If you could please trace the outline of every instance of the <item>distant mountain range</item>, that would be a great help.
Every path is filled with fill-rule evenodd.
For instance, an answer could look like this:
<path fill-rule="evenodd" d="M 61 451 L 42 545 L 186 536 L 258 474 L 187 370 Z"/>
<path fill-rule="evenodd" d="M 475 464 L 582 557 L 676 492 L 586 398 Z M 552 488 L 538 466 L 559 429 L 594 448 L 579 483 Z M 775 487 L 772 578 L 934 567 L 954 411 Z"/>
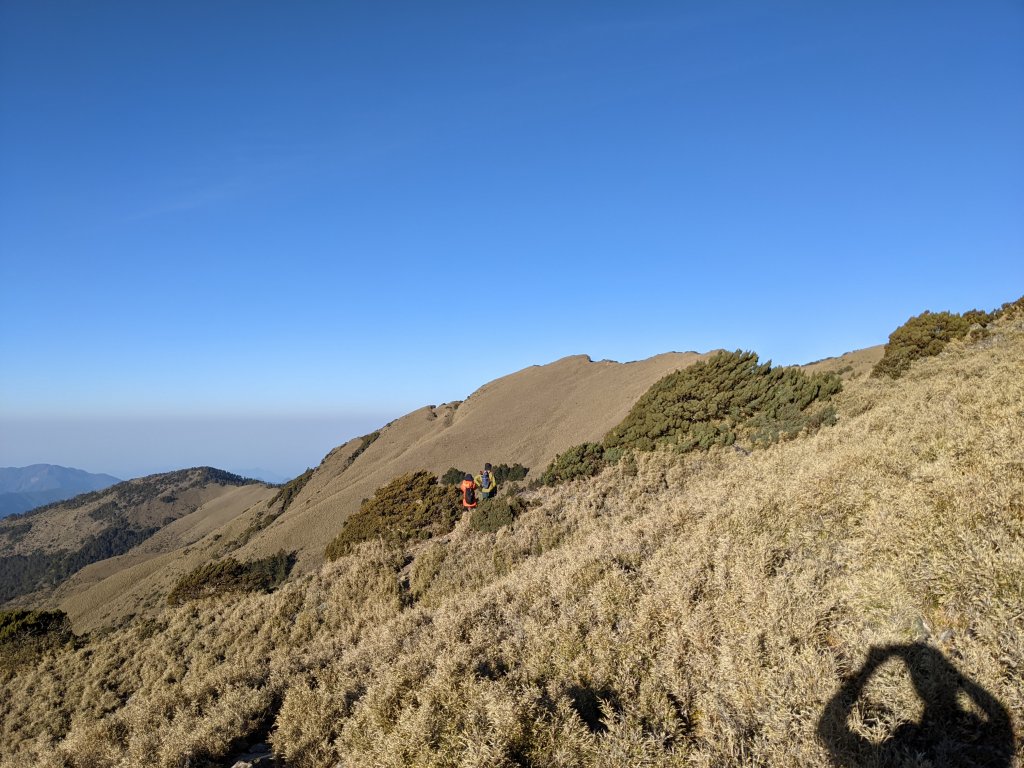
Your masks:
<path fill-rule="evenodd" d="M 23 512 L 45 505 L 71 498 L 82 493 L 101 490 L 118 483 L 120 479 L 107 474 L 96 474 L 77 469 L 47 464 L 37 464 L 25 467 L 0 468 L 0 517 Z"/>

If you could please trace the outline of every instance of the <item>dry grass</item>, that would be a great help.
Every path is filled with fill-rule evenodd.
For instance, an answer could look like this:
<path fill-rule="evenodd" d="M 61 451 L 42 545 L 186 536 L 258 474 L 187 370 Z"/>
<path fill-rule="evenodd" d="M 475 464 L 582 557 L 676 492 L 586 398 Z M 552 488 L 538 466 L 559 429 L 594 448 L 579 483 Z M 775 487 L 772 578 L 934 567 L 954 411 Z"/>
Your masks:
<path fill-rule="evenodd" d="M 234 742 L 273 720 L 272 745 L 293 766 L 831 766 L 816 730 L 826 704 L 874 646 L 918 640 L 929 643 L 1007 707 L 1020 743 L 1024 708 L 1024 323 L 1019 315 L 1003 319 L 991 337 L 969 346 L 955 341 L 937 358 L 920 362 L 899 382 L 857 379 L 838 399 L 838 426 L 746 456 L 725 449 L 689 458 L 661 451 L 609 469 L 595 479 L 537 492 L 514 524 L 491 533 L 474 532 L 464 518 L 448 536 L 415 546 L 411 564 L 401 548 L 374 541 L 269 595 L 219 598 L 168 610 L 158 625 L 139 623 L 0 674 L 3 762 L 6 766 L 183 766 L 226 755 Z M 878 741 L 918 715 L 922 706 L 900 665 L 888 664 L 870 682 L 850 721 L 855 730 Z"/>

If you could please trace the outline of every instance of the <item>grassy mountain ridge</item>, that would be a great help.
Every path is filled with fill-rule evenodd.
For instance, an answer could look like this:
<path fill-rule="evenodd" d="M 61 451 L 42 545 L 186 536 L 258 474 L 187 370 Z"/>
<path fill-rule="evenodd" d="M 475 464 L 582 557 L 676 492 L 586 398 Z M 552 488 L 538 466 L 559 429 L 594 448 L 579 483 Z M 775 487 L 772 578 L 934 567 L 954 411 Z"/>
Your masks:
<path fill-rule="evenodd" d="M 255 482 L 209 467 L 200 467 L 125 481 L 106 488 L 0 520 L 0 603 L 16 599 L 36 604 L 78 571 L 93 563 L 121 555 L 141 544 L 162 528 L 189 514 L 231 489 Z"/>
<path fill-rule="evenodd" d="M 78 631 L 113 623 L 140 612 L 153 616 L 173 584 L 193 570 L 227 556 L 251 562 L 274 556 L 279 551 L 297 553 L 296 572 L 309 572 L 322 565 L 325 547 L 341 531 L 347 518 L 358 511 L 362 500 L 401 474 L 427 469 L 439 474 L 457 462 L 479 469 L 482 461 L 543 464 L 578 438 L 598 438 L 623 417 L 643 391 L 664 374 L 703 358 L 695 353 L 672 353 L 633 363 L 593 362 L 586 356 L 571 357 L 543 366 L 533 366 L 484 385 L 465 401 L 418 409 L 370 434 L 353 439 L 329 452 L 318 467 L 287 485 L 286 504 L 257 501 L 175 553 L 166 552 L 142 562 L 131 552 L 86 570 L 57 595 L 59 602 L 45 604 L 68 611 Z M 124 565 L 121 572 L 104 569 Z"/>
<path fill-rule="evenodd" d="M 280 550 L 298 552 L 297 572 L 308 572 L 322 565 L 324 546 L 340 532 L 346 519 L 358 511 L 361 501 L 398 476 L 425 469 L 438 476 L 451 466 L 462 466 L 479 471 L 485 461 L 543 467 L 559 452 L 581 440 L 598 439 L 623 417 L 639 396 L 661 376 L 705 357 L 694 353 L 671 353 L 632 363 L 594 362 L 586 356 L 569 357 L 546 365 L 530 367 L 485 384 L 464 401 L 417 409 L 381 428 L 376 437 L 356 438 L 328 454 L 274 525 L 248 541 L 238 554 L 251 560 L 269 556 Z"/>
<path fill-rule="evenodd" d="M 615 464 L 594 478 L 524 494 L 530 503 L 509 526 L 481 534 L 464 519 L 447 535 L 407 549 L 373 540 L 266 595 L 215 598 L 169 610 L 154 622 L 138 622 L 0 674 L 3 765 L 194 765 L 227 757 L 235 741 L 257 735 L 269 720 L 273 748 L 292 766 L 367 765 L 589 766 L 636 765 L 903 765 L 1008 764 L 1024 733 L 1024 618 L 1024 469 L 1019 448 L 1024 442 L 1024 316 L 1002 316 L 985 339 L 950 342 L 938 356 L 917 361 L 898 381 L 857 377 L 835 397 L 836 426 L 746 455 L 723 447 L 686 455 L 666 449 L 639 454 L 632 469 Z M 954 686 L 974 709 L 900 752 L 908 727 Z M 841 694 L 864 681 L 845 721 L 831 717 L 846 705 Z"/>

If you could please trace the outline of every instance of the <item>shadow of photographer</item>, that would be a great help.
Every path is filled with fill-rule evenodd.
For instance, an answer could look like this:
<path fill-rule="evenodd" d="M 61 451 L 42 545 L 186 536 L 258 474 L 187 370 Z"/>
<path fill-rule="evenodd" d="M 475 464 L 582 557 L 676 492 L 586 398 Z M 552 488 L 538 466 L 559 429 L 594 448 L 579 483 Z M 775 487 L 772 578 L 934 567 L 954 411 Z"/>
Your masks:
<path fill-rule="evenodd" d="M 1009 768 L 1012 764 L 1015 746 L 1010 716 L 1004 706 L 981 686 L 965 676 L 936 649 L 920 642 L 901 645 L 873 646 L 862 668 L 844 684 L 826 706 L 818 725 L 818 736 L 829 750 L 833 761 L 839 768 L 885 768 L 889 766 L 920 765 L 922 757 L 938 768 Z M 891 659 L 903 660 L 915 690 L 925 706 L 920 721 L 900 725 L 891 736 L 880 743 L 876 743 L 852 731 L 848 721 L 853 708 L 868 682 L 882 664 Z M 982 716 L 962 705 L 963 697 L 973 703 Z"/>

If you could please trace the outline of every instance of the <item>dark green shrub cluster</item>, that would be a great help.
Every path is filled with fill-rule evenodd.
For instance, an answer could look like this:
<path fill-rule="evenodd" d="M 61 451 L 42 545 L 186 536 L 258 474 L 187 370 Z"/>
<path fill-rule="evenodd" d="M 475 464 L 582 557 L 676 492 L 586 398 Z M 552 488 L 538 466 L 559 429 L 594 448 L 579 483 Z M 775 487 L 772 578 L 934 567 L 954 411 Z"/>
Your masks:
<path fill-rule="evenodd" d="M 0 612 L 0 644 L 19 642 L 27 638 L 55 634 L 61 636 L 69 636 L 71 632 L 70 623 L 66 614 L 62 611 L 47 611 L 5 610 Z"/>
<path fill-rule="evenodd" d="M 886 376 L 893 379 L 899 378 L 915 360 L 939 354 L 950 341 L 963 338 L 972 325 L 979 324 L 984 327 L 990 323 L 994 316 L 980 310 L 972 310 L 961 315 L 944 312 L 933 313 L 927 311 L 910 319 L 890 334 L 883 357 L 873 368 L 871 375 L 876 378 Z"/>
<path fill-rule="evenodd" d="M 375 495 L 361 504 L 359 511 L 347 519 L 341 532 L 326 548 L 325 555 L 329 561 L 348 553 L 356 543 L 379 538 L 399 542 L 415 539 L 424 539 L 450 532 L 461 512 L 460 494 L 456 488 L 438 483 L 437 478 L 429 472 L 422 470 L 401 476 L 375 491 Z"/>
<path fill-rule="evenodd" d="M 279 506 L 279 514 L 284 512 L 301 491 L 312 476 L 314 472 L 313 468 L 308 468 L 305 472 L 294 478 L 281 486 L 279 490 L 271 500 L 268 507 Z"/>
<path fill-rule="evenodd" d="M 517 481 L 525 479 L 529 472 L 529 468 L 525 467 L 518 462 L 511 466 L 504 463 L 492 467 L 492 471 L 496 482 L 500 488 L 502 484 L 508 481 Z"/>
<path fill-rule="evenodd" d="M 171 605 L 177 605 L 188 601 L 231 592 L 269 592 L 285 581 L 295 562 L 296 554 L 280 551 L 276 554 L 256 561 L 242 562 L 230 557 L 201 566 L 178 580 L 168 595 L 167 601 Z"/>
<path fill-rule="evenodd" d="M 598 474 L 605 465 L 604 452 L 604 447 L 596 443 L 586 443 L 573 447 L 555 457 L 543 474 L 540 479 L 543 484 L 551 486 L 566 482 L 579 477 L 590 477 Z"/>
<path fill-rule="evenodd" d="M 9 543 L 13 544 L 23 539 L 31 530 L 32 526 L 31 522 L 24 521 L 22 522 L 17 522 L 0 529 L 0 535 L 6 536 Z"/>
<path fill-rule="evenodd" d="M 34 552 L 24 555 L 10 555 L 0 558 L 0 604 L 17 596 L 32 592 L 38 589 L 57 585 L 88 564 L 119 555 L 124 553 L 148 538 L 157 531 L 158 527 L 140 528 L 113 526 L 85 540 L 77 551 L 59 550 L 55 552 Z"/>
<path fill-rule="evenodd" d="M 517 516 L 526 511 L 526 503 L 517 496 L 503 496 L 481 501 L 475 509 L 470 512 L 469 525 L 473 530 L 484 532 L 493 532 L 512 523 Z"/>
<path fill-rule="evenodd" d="M 510 466 L 503 463 L 492 467 L 492 474 L 496 483 L 500 487 L 504 482 L 523 480 L 530 470 L 519 463 Z M 466 472 L 455 467 L 451 467 L 440 477 L 440 482 L 445 485 L 457 485 L 464 479 Z"/>
<path fill-rule="evenodd" d="M 614 463 L 636 451 L 649 451 L 661 444 L 671 445 L 682 451 L 730 445 L 741 439 L 753 445 L 764 445 L 833 423 L 836 415 L 827 400 L 841 389 L 841 379 L 833 373 L 807 374 L 796 368 L 772 368 L 770 363 L 760 364 L 755 353 L 738 351 L 733 353 L 720 352 L 707 359 L 662 378 L 643 395 L 623 421 L 608 433 L 601 444 L 587 443 L 571 448 L 554 459 L 539 480 L 545 484 L 554 485 L 576 478 L 596 475 L 607 464 Z"/>
<path fill-rule="evenodd" d="M 370 445 L 378 439 L 381 434 L 379 430 L 371 433 L 360 438 L 360 444 L 347 459 L 341 471 L 346 471 L 365 451 Z"/>
<path fill-rule="evenodd" d="M 443 485 L 450 485 L 457 486 L 464 479 L 466 472 L 455 467 L 451 467 L 440 477 L 440 483 Z"/>
<path fill-rule="evenodd" d="M 755 444 L 768 444 L 784 436 L 793 436 L 805 429 L 813 429 L 834 418 L 825 401 L 841 389 L 841 379 L 832 373 L 807 374 L 796 368 L 772 368 L 770 363 L 760 364 L 755 353 L 738 351 L 733 353 L 721 352 L 661 379 L 642 396 L 624 420 L 604 438 L 605 449 L 650 450 L 661 443 L 673 445 L 684 451 L 730 445 L 741 437 Z"/>

